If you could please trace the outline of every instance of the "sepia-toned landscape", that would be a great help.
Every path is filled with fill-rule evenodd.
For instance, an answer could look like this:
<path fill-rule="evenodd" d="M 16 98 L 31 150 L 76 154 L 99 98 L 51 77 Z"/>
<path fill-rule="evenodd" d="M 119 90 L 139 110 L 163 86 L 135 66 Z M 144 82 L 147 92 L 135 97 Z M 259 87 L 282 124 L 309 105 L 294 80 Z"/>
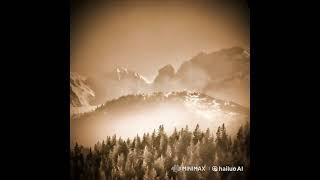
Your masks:
<path fill-rule="evenodd" d="M 70 108 L 70 161 L 71 179 L 77 180 L 114 179 L 238 179 L 248 179 L 250 171 L 250 51 L 247 7 L 241 3 L 227 4 L 210 1 L 187 2 L 127 1 L 120 3 L 107 1 L 104 6 L 99 6 L 73 17 L 71 28 Z M 176 171 L 178 167 L 193 167 L 188 170 Z M 242 167 L 242 171 L 232 171 L 230 167 Z M 213 166 L 225 169 L 220 171 L 211 170 Z M 206 171 L 201 171 L 196 167 L 206 167 Z"/>

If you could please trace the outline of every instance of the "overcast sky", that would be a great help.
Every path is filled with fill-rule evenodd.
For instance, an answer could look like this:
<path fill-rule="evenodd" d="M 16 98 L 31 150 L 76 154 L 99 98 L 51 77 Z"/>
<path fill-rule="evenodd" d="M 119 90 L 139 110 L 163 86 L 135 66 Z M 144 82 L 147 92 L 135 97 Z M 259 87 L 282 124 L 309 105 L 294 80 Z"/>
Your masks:
<path fill-rule="evenodd" d="M 138 72 L 146 77 L 147 79 L 152 80 L 157 74 L 158 69 L 167 64 L 171 64 L 177 69 L 183 61 L 189 60 L 193 56 L 202 51 L 209 52 L 234 46 L 249 47 L 249 17 L 248 13 L 249 9 L 242 9 L 237 6 L 223 5 L 216 3 L 194 3 L 170 3 L 166 2 L 162 3 L 134 3 L 106 3 L 82 12 L 72 19 L 71 34 L 71 71 L 75 71 L 81 74 L 87 75 L 106 72 L 111 70 L 117 66 L 123 66 Z"/>

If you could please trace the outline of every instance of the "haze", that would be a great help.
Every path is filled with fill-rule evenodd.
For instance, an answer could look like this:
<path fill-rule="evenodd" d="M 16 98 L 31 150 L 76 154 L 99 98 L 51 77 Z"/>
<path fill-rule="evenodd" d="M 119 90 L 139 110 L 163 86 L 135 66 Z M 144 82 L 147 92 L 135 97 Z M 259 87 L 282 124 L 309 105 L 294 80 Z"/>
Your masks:
<path fill-rule="evenodd" d="M 234 136 L 238 128 L 246 122 L 245 119 L 241 119 L 242 115 L 238 115 L 230 113 L 226 115 L 224 112 L 212 110 L 203 110 L 194 108 L 192 104 L 185 107 L 172 103 L 164 103 L 156 106 L 144 107 L 136 106 L 132 108 L 127 107 L 111 113 L 107 112 L 99 115 L 93 115 L 87 118 L 81 119 L 77 119 L 70 121 L 71 125 L 70 132 L 71 144 L 77 142 L 86 146 L 93 146 L 98 141 L 103 141 L 109 136 L 116 135 L 125 139 L 134 137 L 138 134 L 140 137 L 145 133 L 151 133 L 161 125 L 165 127 L 167 133 L 171 134 L 176 127 L 179 130 L 188 126 L 189 130 L 193 130 L 198 123 L 203 131 L 209 128 L 214 131 L 224 123 L 227 128 L 229 133 Z"/>
<path fill-rule="evenodd" d="M 171 64 L 177 69 L 182 62 L 190 59 L 201 51 L 210 52 L 225 48 L 236 46 L 240 46 L 245 48 L 249 48 L 249 34 L 248 15 L 240 8 L 229 5 L 224 5 L 216 3 L 199 3 L 170 3 L 166 2 L 160 3 L 151 3 L 155 1 L 147 3 L 130 3 L 107 3 L 79 14 L 73 19 L 71 29 L 71 70 L 84 75 L 90 75 L 107 72 L 118 66 L 123 66 L 133 70 L 143 75 L 151 82 L 157 74 L 159 69 L 167 64 Z"/>

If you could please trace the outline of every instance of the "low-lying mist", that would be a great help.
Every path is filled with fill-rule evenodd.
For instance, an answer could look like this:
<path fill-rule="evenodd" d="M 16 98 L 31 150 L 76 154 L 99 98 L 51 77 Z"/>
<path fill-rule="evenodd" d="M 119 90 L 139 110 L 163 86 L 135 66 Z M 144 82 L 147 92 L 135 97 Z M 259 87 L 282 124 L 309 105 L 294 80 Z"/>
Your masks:
<path fill-rule="evenodd" d="M 235 111 L 227 111 L 218 107 L 222 106 L 217 103 L 216 106 L 206 107 L 206 104 L 199 104 L 195 101 L 181 101 L 176 99 L 172 99 L 167 101 L 162 101 L 163 97 L 158 97 L 158 100 L 152 101 L 151 103 L 139 102 L 141 100 L 137 100 L 133 103 L 129 101 L 125 100 L 121 103 L 117 103 L 122 100 L 116 100 L 115 103 L 102 110 L 84 115 L 82 117 L 71 119 L 71 145 L 76 142 L 90 147 L 98 141 L 106 140 L 107 136 L 112 136 L 116 134 L 117 137 L 127 138 L 131 138 L 139 134 L 140 136 L 144 133 L 151 133 L 162 124 L 168 133 L 172 133 L 175 127 L 176 129 L 186 128 L 187 124 L 189 129 L 194 129 L 198 123 L 203 130 L 209 128 L 214 130 L 219 126 L 224 123 L 230 134 L 234 134 L 238 128 L 248 120 L 247 114 L 243 114 Z"/>

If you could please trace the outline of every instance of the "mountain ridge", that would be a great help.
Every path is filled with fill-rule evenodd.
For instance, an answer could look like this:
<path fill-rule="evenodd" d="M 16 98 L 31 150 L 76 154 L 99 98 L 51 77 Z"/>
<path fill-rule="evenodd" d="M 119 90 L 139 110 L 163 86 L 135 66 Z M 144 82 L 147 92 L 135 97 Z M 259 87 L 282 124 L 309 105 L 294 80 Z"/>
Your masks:
<path fill-rule="evenodd" d="M 240 47 L 232 47 L 209 53 L 201 52 L 187 61 L 183 62 L 177 70 L 169 63 L 158 70 L 158 74 L 152 82 L 148 81 L 139 73 L 124 67 L 117 66 L 111 71 L 95 77 L 88 77 L 86 80 L 86 85 L 94 92 L 95 96 L 91 102 L 94 105 L 99 105 L 105 103 L 106 101 L 130 94 L 134 94 L 149 93 L 161 91 L 166 92 L 188 90 L 205 93 L 205 94 L 222 99 L 236 102 L 244 106 L 249 107 L 250 105 L 249 99 L 250 85 L 250 55 L 249 51 Z M 74 96 L 72 91 L 70 96 Z M 74 103 L 82 104 L 75 101 Z"/>
<path fill-rule="evenodd" d="M 71 119 L 72 128 L 71 132 L 73 138 L 87 143 L 94 142 L 107 136 L 115 134 L 124 137 L 131 137 L 139 133 L 150 131 L 162 124 L 172 132 L 173 127 L 182 128 L 186 125 L 193 129 L 198 124 L 204 128 L 215 128 L 224 123 L 229 130 L 230 134 L 234 134 L 239 127 L 247 122 L 249 118 L 249 109 L 233 102 L 217 99 L 198 92 L 184 91 L 167 93 L 159 92 L 149 94 L 127 95 L 107 102 L 94 110 L 81 115 L 75 116 Z M 82 135 L 87 133 L 87 137 Z M 144 124 L 144 126 L 139 125 Z"/>

